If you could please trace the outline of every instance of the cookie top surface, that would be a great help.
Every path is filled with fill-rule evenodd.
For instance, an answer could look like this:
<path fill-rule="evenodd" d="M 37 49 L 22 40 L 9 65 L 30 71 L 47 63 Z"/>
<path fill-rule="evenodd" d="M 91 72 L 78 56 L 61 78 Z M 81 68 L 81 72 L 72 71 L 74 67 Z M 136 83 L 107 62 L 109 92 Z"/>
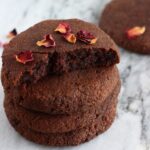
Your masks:
<path fill-rule="evenodd" d="M 85 112 L 91 110 L 99 109 L 100 105 L 110 96 L 118 84 L 120 89 L 120 79 L 118 71 L 116 67 L 114 66 L 115 67 L 111 67 L 100 69 L 96 69 L 77 71 L 62 75 L 63 76 L 54 76 L 50 78 L 45 78 L 37 83 L 27 86 L 21 86 L 17 89 L 18 88 L 9 91 L 13 91 L 13 95 L 16 97 L 20 96 L 20 100 L 19 103 L 26 108 L 44 112 L 61 114 L 66 113 L 70 114 L 78 112 Z"/>
<path fill-rule="evenodd" d="M 9 74 L 10 78 L 14 83 L 13 84 L 15 85 L 21 82 L 24 82 L 24 76 L 28 73 L 28 79 L 30 76 L 30 82 L 35 82 L 43 77 L 44 77 L 53 72 L 61 73 L 62 72 L 68 72 L 71 70 L 75 70 L 83 68 L 84 69 L 90 67 L 94 67 L 89 64 L 90 61 L 96 63 L 100 60 L 95 61 L 95 56 L 99 56 L 93 54 L 93 59 L 89 60 L 88 56 L 82 56 L 88 58 L 88 60 L 81 58 L 83 59 L 77 60 L 81 54 L 76 54 L 76 53 L 85 51 L 89 51 L 88 55 L 95 50 L 105 52 L 107 57 L 106 64 L 107 66 L 109 61 L 113 61 L 109 64 L 111 65 L 119 62 L 119 53 L 117 48 L 115 44 L 110 37 L 106 35 L 103 31 L 96 26 L 90 23 L 76 19 L 71 19 L 69 20 L 47 20 L 39 23 L 18 35 L 13 39 L 10 42 L 5 48 L 2 56 L 3 60 L 3 67 L 8 74 Z M 69 24 L 72 30 L 72 32 L 76 34 L 79 30 L 85 30 L 93 34 L 97 39 L 97 43 L 90 45 L 80 41 L 78 41 L 74 44 L 67 42 L 62 36 L 62 35 L 54 31 L 61 21 Z M 25 64 L 25 65 L 20 63 L 16 61 L 14 55 L 15 55 L 21 52 L 27 51 L 28 50 L 33 53 L 34 60 Z M 40 47 L 36 45 L 36 42 L 43 39 L 43 36 L 47 34 L 51 34 L 56 42 L 56 46 L 50 48 Z M 75 60 L 72 62 L 65 55 L 71 52 L 71 57 L 75 56 Z M 101 60 L 101 64 L 103 57 L 101 53 Z M 86 63 L 81 65 L 82 61 Z M 113 54 L 113 56 L 108 56 Z"/>
<path fill-rule="evenodd" d="M 149 20 L 150 12 L 149 10 L 150 2 L 149 0 L 114 0 L 108 4 L 104 10 L 101 17 L 100 23 L 100 27 L 113 38 L 116 43 L 120 46 L 126 49 L 134 52 L 146 54 L 150 54 L 150 45 L 149 41 L 150 35 L 150 18 Z M 135 28 L 133 27 L 145 27 L 145 32 L 139 36 L 138 36 L 134 38 L 129 38 L 126 33 L 131 29 Z"/>
<path fill-rule="evenodd" d="M 35 25 L 23 32 L 16 36 L 17 37 L 13 39 L 5 50 L 3 55 L 7 55 L 16 52 L 30 50 L 33 52 L 42 53 L 51 53 L 56 52 L 60 53 L 73 51 L 79 49 L 83 49 L 102 48 L 108 50 L 112 49 L 117 51 L 116 45 L 114 43 L 110 38 L 109 36 L 108 36 L 100 29 L 95 25 L 87 22 L 76 19 L 71 19 L 67 20 L 47 20 L 39 23 Z M 59 24 L 63 22 L 63 23 L 67 23 L 70 25 L 72 32 L 76 34 L 77 32 L 81 30 L 85 30 L 93 34 L 98 40 L 95 44 L 91 45 L 86 44 L 81 42 L 77 42 L 74 44 L 72 44 L 64 40 L 60 34 L 54 31 Z M 36 45 L 36 42 L 44 38 L 42 37 L 47 34 L 52 34 L 53 37 L 56 43 L 56 47 L 50 48 L 40 47 Z"/>

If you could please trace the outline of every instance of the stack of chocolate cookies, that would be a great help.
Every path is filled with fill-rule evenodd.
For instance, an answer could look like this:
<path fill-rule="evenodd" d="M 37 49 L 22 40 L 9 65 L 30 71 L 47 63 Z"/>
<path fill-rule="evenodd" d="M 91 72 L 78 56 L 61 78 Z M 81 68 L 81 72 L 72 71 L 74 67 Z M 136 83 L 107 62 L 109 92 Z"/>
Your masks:
<path fill-rule="evenodd" d="M 2 73 L 2 83 L 4 88 L 5 96 L 4 105 L 7 117 L 12 126 L 23 136 L 30 140 L 40 144 L 55 146 L 76 145 L 87 141 L 108 129 L 114 120 L 116 111 L 117 99 L 120 88 L 120 79 L 118 70 L 115 64 L 119 63 L 119 52 L 114 42 L 100 29 L 96 26 L 90 23 L 75 19 L 71 19 L 69 20 L 49 20 L 39 23 L 16 36 L 4 49 L 2 57 L 3 62 Z"/>

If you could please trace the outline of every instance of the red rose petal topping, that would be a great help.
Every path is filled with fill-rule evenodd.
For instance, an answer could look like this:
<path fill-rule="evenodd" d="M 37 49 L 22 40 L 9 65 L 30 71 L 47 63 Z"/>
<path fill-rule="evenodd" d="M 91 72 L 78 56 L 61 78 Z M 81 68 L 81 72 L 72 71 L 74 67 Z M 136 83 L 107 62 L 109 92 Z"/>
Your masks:
<path fill-rule="evenodd" d="M 146 27 L 144 26 L 142 27 L 136 26 L 132 28 L 127 31 L 126 32 L 128 39 L 131 39 L 139 36 L 143 34 L 144 34 L 145 30 L 146 32 Z"/>
<path fill-rule="evenodd" d="M 32 52 L 28 50 L 28 51 L 21 52 L 16 55 L 15 54 L 16 61 L 22 63 L 23 64 L 27 64 L 25 63 L 30 62 L 34 60 L 33 55 L 33 53 Z"/>
<path fill-rule="evenodd" d="M 43 46 L 47 48 L 51 47 L 55 47 L 56 45 L 55 41 L 54 40 L 54 39 L 51 34 L 46 34 L 48 35 L 45 35 L 43 40 L 39 41 L 38 40 L 36 44 L 39 46 Z"/>
<path fill-rule="evenodd" d="M 75 34 L 71 33 L 68 33 L 62 36 L 70 43 L 74 43 L 72 44 L 76 43 L 76 38 Z"/>
<path fill-rule="evenodd" d="M 95 44 L 97 42 L 97 38 L 91 33 L 84 30 L 79 30 L 81 31 L 77 32 L 77 39 L 87 44 Z"/>
<path fill-rule="evenodd" d="M 71 31 L 70 25 L 67 23 L 60 23 L 54 31 L 57 32 L 59 32 L 63 34 L 70 33 Z"/>
<path fill-rule="evenodd" d="M 17 30 L 15 29 L 12 30 L 12 32 L 11 30 L 7 36 L 7 38 L 11 38 L 10 39 L 14 38 L 17 34 Z"/>

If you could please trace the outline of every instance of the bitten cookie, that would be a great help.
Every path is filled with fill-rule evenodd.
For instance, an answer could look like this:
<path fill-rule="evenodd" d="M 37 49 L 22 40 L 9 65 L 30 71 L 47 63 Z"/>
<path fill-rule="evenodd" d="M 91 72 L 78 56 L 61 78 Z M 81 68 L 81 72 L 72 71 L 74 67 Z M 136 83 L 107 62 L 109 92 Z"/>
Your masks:
<path fill-rule="evenodd" d="M 5 48 L 2 57 L 3 63 L 2 72 L 4 75 L 14 86 L 19 85 L 22 83 L 35 83 L 42 78 L 49 75 L 54 74 L 61 74 L 65 72 L 70 72 L 76 70 L 87 69 L 95 67 L 108 66 L 119 63 L 119 53 L 117 48 L 115 44 L 108 35 L 107 35 L 100 29 L 96 26 L 90 23 L 81 20 L 75 19 L 71 19 L 67 20 L 50 20 L 44 21 L 35 25 L 27 30 L 21 33 L 14 38 L 10 42 Z M 64 30 L 68 30 L 64 34 L 59 32 L 65 32 Z M 71 43 L 76 42 L 77 43 Z"/>
<path fill-rule="evenodd" d="M 120 85 L 117 85 L 116 87 L 106 100 L 99 106 L 99 110 L 87 111 L 89 112 L 84 113 L 80 113 L 78 112 L 74 114 L 70 115 L 53 115 L 42 113 L 32 111 L 25 109 L 17 104 L 15 104 L 13 99 L 11 97 L 13 96 L 9 95 L 6 95 L 4 104 L 5 108 L 9 109 L 17 118 L 22 124 L 27 127 L 38 132 L 45 133 L 61 133 L 79 129 L 89 125 L 96 119 L 96 117 L 100 115 L 105 113 L 106 110 L 108 105 L 110 105 L 116 101 L 120 89 Z"/>
<path fill-rule="evenodd" d="M 150 45 L 149 41 L 150 33 L 150 22 L 149 18 L 150 14 L 149 11 L 150 1 L 148 0 L 114 0 L 108 4 L 104 10 L 101 17 L 100 22 L 100 28 L 101 28 L 112 37 L 117 44 L 122 47 L 133 52 L 135 52 L 143 54 L 150 54 Z"/>
<path fill-rule="evenodd" d="M 66 133 L 53 133 L 46 134 L 35 131 L 28 128 L 21 123 L 17 118 L 17 116 L 13 116 L 15 115 L 11 112 L 13 110 L 8 109 L 6 105 L 5 109 L 8 119 L 14 128 L 23 136 L 29 140 L 30 140 L 37 143 L 52 146 L 62 146 L 77 145 L 86 142 L 90 140 L 99 134 L 102 133 L 108 129 L 111 125 L 115 117 L 117 100 L 115 100 L 110 104 L 109 104 L 105 112 L 96 118 L 94 122 L 91 125 L 78 130 L 71 131 Z"/>
<path fill-rule="evenodd" d="M 36 111 L 49 113 L 52 114 L 73 114 L 78 113 L 76 112 L 83 113 L 89 111 L 93 112 L 93 110 L 99 110 L 100 107 L 102 103 L 106 100 L 116 87 L 119 83 L 120 86 L 120 79 L 117 67 L 115 66 L 111 66 L 113 67 L 109 67 L 101 69 L 95 69 L 76 71 L 60 76 L 54 76 L 50 78 L 49 77 L 44 79 L 40 81 L 36 84 L 32 84 L 25 86 L 21 86 L 17 88 L 13 88 L 9 90 L 8 89 L 5 94 L 10 93 L 18 103 L 25 108 Z"/>

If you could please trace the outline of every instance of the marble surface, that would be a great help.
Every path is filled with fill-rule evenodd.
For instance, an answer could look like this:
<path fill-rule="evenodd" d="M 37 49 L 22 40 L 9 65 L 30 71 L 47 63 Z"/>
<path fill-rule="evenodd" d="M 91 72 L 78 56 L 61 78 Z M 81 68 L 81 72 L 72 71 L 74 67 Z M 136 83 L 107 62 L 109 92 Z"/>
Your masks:
<path fill-rule="evenodd" d="M 61 150 L 59 149 L 68 150 L 92 150 L 90 149 L 99 150 L 150 150 L 150 56 L 141 56 L 136 54 L 130 53 L 126 51 L 121 49 L 121 62 L 118 66 L 120 71 L 122 82 L 122 87 L 119 99 L 117 114 L 115 121 L 109 130 L 100 136 L 89 142 L 76 147 L 62 148 L 56 148 L 40 146 L 26 140 L 16 133 L 9 124 L 6 118 L 3 108 L 3 90 L 0 84 L 0 97 L 1 95 L 0 104 L 0 150 Z M 0 0 L 0 39 L 5 41 L 5 35 L 11 30 L 16 27 L 19 32 L 24 30 L 34 24 L 40 21 L 45 19 L 58 18 L 80 18 L 93 23 L 98 24 L 100 13 L 106 4 L 109 0 L 54 0 Z M 1 47 L 0 52 L 3 52 Z M 1 60 L 0 65 L 1 67 Z"/>

